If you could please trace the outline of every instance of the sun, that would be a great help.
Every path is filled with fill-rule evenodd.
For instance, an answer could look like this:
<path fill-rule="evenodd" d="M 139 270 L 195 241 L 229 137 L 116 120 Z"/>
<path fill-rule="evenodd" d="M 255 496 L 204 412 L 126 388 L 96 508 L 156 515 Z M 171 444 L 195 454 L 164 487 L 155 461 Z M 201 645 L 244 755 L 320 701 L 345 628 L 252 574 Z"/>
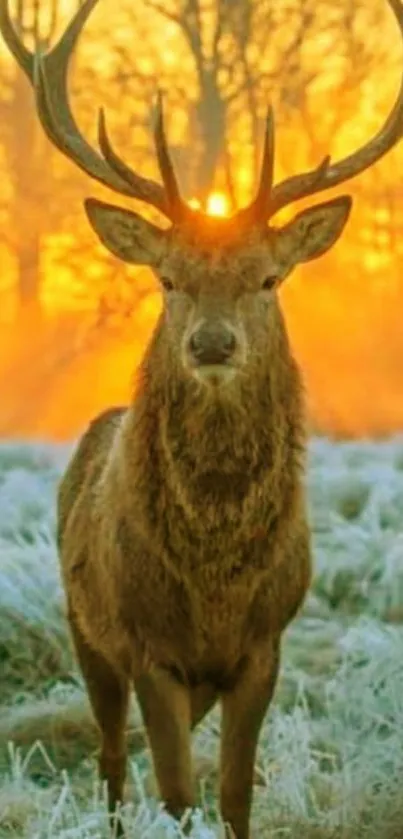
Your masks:
<path fill-rule="evenodd" d="M 225 193 L 216 191 L 217 192 L 213 192 L 208 196 L 206 204 L 206 211 L 208 215 L 215 216 L 224 217 L 229 215 L 230 207 L 228 198 Z"/>
<path fill-rule="evenodd" d="M 205 211 L 209 216 L 224 217 L 229 216 L 230 210 L 230 205 L 229 200 L 226 194 L 218 191 L 214 191 L 208 195 L 205 206 Z M 192 198 L 189 202 L 189 206 L 196 210 L 201 210 L 201 203 L 197 198 Z"/>

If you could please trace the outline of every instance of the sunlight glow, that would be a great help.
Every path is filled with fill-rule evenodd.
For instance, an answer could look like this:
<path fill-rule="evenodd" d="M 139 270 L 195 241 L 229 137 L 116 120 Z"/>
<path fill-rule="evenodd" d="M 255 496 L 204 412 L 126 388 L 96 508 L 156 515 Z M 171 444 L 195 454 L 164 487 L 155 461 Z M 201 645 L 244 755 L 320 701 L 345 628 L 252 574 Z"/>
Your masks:
<path fill-rule="evenodd" d="M 195 210 L 204 210 L 207 214 L 211 216 L 224 217 L 229 215 L 230 209 L 229 200 L 225 193 L 216 191 L 209 194 L 206 201 L 205 208 L 203 208 L 199 199 L 195 198 L 190 199 L 188 203 L 191 208 Z"/>
<path fill-rule="evenodd" d="M 220 192 L 213 192 L 208 196 L 206 206 L 206 210 L 209 215 L 223 217 L 229 215 L 230 208 L 229 203 L 228 197 L 224 193 Z"/>

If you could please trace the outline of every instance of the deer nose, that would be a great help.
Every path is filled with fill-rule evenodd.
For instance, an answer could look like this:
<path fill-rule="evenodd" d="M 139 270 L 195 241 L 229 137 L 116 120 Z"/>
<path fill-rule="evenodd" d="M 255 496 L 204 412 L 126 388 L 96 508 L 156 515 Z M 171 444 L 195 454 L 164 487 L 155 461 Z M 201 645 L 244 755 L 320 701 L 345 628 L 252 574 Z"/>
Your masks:
<path fill-rule="evenodd" d="M 189 341 L 189 349 L 194 361 L 198 365 L 216 365 L 225 364 L 234 353 L 236 346 L 236 340 L 234 332 L 227 326 L 220 324 L 212 324 L 206 323 L 195 330 L 191 335 Z"/>

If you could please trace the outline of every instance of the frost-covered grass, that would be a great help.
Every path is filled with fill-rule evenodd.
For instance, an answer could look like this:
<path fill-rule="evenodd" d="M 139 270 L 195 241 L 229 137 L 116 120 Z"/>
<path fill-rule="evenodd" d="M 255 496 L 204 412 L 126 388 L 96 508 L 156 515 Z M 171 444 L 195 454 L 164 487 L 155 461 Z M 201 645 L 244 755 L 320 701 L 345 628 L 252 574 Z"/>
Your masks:
<path fill-rule="evenodd" d="M 333 444 L 317 439 L 310 446 L 308 481 L 317 573 L 303 612 L 286 635 L 281 675 L 275 699 L 262 733 L 255 778 L 254 835 L 279 839 L 395 839 L 403 837 L 403 439 L 382 443 Z M 69 452 L 66 447 L 5 444 L 0 446 L 0 839 L 101 839 L 108 836 L 103 790 L 96 779 L 97 732 L 89 711 L 68 638 L 55 547 L 55 485 Z M 131 758 L 125 815 L 129 836 L 154 839 L 175 835 L 173 825 L 158 808 L 139 713 L 134 703 L 128 732 Z M 219 715 L 215 711 L 195 736 L 195 754 L 201 804 L 200 819 L 191 832 L 195 839 L 219 836 L 216 792 Z"/>

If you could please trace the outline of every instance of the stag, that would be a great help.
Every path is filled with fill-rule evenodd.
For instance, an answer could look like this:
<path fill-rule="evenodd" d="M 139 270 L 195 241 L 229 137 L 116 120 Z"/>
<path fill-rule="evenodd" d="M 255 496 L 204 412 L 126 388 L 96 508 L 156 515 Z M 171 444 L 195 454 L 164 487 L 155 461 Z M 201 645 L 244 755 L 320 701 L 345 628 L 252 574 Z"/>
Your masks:
<path fill-rule="evenodd" d="M 58 543 L 72 639 L 101 737 L 100 773 L 107 783 L 109 810 L 120 835 L 125 832 L 118 806 L 123 799 L 126 761 L 125 727 L 131 686 L 135 691 L 148 736 L 161 798 L 175 818 L 196 802 L 191 763 L 191 731 L 219 700 L 221 704 L 220 803 L 222 818 L 238 839 L 248 839 L 255 759 L 259 733 L 276 684 L 283 633 L 303 602 L 311 577 L 311 550 L 304 484 L 305 418 L 300 372 L 292 354 L 278 298 L 278 288 L 297 265 L 322 256 L 340 236 L 350 213 L 351 197 L 343 195 L 305 209 L 280 228 L 271 224 L 274 214 L 288 204 L 342 184 L 374 164 L 400 140 L 403 123 L 403 78 L 395 106 L 381 130 L 358 151 L 333 164 L 328 156 L 317 168 L 273 185 L 274 121 L 271 109 L 267 116 L 261 176 L 253 203 L 226 219 L 211 218 L 189 207 L 182 198 L 167 146 L 161 98 L 155 123 L 155 148 L 163 186 L 133 171 L 112 148 L 102 110 L 99 117 L 99 152 L 92 148 L 80 132 L 68 103 L 67 67 L 79 35 L 97 0 L 86 0 L 55 47 L 47 54 L 28 52 L 14 30 L 6 0 L 0 0 L 0 29 L 12 54 L 33 85 L 39 119 L 50 141 L 90 176 L 117 193 L 148 203 L 169 219 L 169 229 L 162 229 L 133 212 L 91 198 L 84 202 L 89 222 L 101 241 L 119 260 L 151 266 L 162 288 L 163 309 L 140 366 L 139 386 L 128 407 L 106 410 L 91 423 L 78 446 L 62 480 L 58 496 Z M 403 36 L 403 7 L 400 0 L 387 0 Z"/>

